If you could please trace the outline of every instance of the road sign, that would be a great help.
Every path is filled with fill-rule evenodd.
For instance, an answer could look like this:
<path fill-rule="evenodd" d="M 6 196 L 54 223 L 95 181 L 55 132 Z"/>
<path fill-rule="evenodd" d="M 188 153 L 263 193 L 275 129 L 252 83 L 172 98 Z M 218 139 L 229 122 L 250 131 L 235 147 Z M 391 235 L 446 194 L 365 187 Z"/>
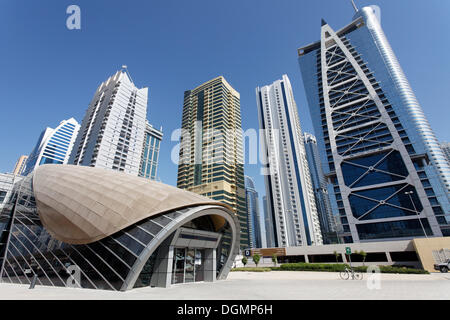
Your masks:
<path fill-rule="evenodd" d="M 349 255 L 351 254 L 351 248 L 350 247 L 346 247 L 346 254 Z"/>

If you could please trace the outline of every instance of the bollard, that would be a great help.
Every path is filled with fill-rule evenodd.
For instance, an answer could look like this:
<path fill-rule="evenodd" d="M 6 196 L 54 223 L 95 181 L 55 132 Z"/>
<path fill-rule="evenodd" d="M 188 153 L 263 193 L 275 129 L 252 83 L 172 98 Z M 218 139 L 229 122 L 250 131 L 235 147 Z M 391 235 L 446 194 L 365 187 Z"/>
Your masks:
<path fill-rule="evenodd" d="M 29 289 L 34 289 L 37 279 L 37 275 L 35 273 L 32 280 L 32 281 L 30 285 Z"/>

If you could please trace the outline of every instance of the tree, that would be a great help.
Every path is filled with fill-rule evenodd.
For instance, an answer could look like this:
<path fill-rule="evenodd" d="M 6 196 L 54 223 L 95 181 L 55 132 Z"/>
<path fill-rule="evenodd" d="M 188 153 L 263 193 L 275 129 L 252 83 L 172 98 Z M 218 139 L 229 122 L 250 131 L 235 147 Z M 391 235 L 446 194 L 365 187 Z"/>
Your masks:
<path fill-rule="evenodd" d="M 261 257 L 259 254 L 254 254 L 252 257 L 253 260 L 256 265 L 256 267 L 257 267 Z"/>
<path fill-rule="evenodd" d="M 244 256 L 241 261 L 242 261 L 242 262 L 244 266 L 245 267 L 248 261 L 248 259 Z"/>
<path fill-rule="evenodd" d="M 367 254 L 365 251 L 361 250 L 362 251 L 355 251 L 354 253 L 361 256 L 362 257 L 363 267 L 364 265 Z"/>
<path fill-rule="evenodd" d="M 363 267 L 366 259 L 367 253 L 365 251 L 361 250 L 359 253 L 360 256 L 361 254 L 363 261 L 362 261 L 363 263 Z"/>
<path fill-rule="evenodd" d="M 333 253 L 335 256 L 337 264 L 338 262 L 339 264 L 339 258 L 340 254 L 336 251 L 333 252 Z"/>
<path fill-rule="evenodd" d="M 274 264 L 275 267 L 277 263 L 277 256 L 274 252 L 274 254 L 272 254 L 272 261 Z"/>

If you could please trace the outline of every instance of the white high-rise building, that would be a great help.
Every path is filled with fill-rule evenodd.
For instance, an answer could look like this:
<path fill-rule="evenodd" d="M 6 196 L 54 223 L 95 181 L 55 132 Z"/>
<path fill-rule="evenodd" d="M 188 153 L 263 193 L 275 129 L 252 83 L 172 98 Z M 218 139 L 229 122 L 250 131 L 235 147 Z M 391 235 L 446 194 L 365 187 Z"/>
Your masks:
<path fill-rule="evenodd" d="M 139 89 L 134 85 L 126 68 L 124 67 L 100 85 L 96 91 L 83 120 L 79 134 L 69 160 L 70 164 L 107 168 L 120 171 L 137 176 L 139 172 L 146 122 L 148 91 L 146 87 Z"/>
<path fill-rule="evenodd" d="M 263 171 L 265 178 L 268 211 L 270 213 L 274 230 L 275 241 L 274 246 L 280 247 L 323 244 L 310 174 L 306 157 L 304 143 L 296 105 L 293 95 L 291 84 L 287 75 L 283 75 L 282 79 L 261 88 L 256 88 L 256 93 L 260 128 L 264 132 L 262 141 L 264 162 Z"/>
<path fill-rule="evenodd" d="M 40 165 L 45 164 L 67 164 L 76 138 L 80 127 L 79 123 L 73 118 L 62 121 L 55 129 L 47 127 L 41 134 L 33 150 L 27 159 L 23 173 L 23 175 L 27 175 Z"/>

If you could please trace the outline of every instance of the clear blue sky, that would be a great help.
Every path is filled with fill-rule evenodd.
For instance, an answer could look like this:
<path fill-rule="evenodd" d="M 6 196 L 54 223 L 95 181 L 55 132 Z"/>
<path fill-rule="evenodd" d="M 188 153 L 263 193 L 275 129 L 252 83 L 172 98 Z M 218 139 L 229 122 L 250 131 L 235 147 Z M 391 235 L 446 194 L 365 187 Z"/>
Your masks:
<path fill-rule="evenodd" d="M 136 85 L 149 87 L 148 119 L 158 128 L 162 124 L 165 137 L 161 147 L 159 175 L 163 182 L 176 185 L 177 166 L 170 161 L 170 152 L 175 143 L 170 141 L 171 131 L 181 125 L 183 92 L 219 75 L 223 75 L 234 88 L 240 92 L 243 128 L 258 128 L 257 115 L 254 89 L 280 78 L 283 73 L 288 74 L 292 83 L 304 132 L 312 130 L 296 54 L 297 48 L 319 39 L 321 17 L 336 29 L 350 22 L 354 13 L 349 0 L 180 0 L 138 1 L 46 0 L 42 1 L 2 0 L 0 4 L 0 64 L 2 72 L 0 79 L 0 106 L 1 110 L 0 141 L 0 172 L 11 171 L 19 155 L 30 153 L 40 133 L 46 126 L 55 127 L 61 120 L 74 117 L 80 122 L 97 86 L 126 63 Z M 358 7 L 377 3 L 381 8 L 382 26 L 439 140 L 450 140 L 448 94 L 450 90 L 449 36 L 450 32 L 450 1 L 445 0 L 356 0 Z M 72 3 L 81 7 L 81 31 L 66 29 L 66 9 Z M 254 177 L 261 198 L 264 193 L 264 184 L 258 165 L 247 165 L 244 173 Z"/>

